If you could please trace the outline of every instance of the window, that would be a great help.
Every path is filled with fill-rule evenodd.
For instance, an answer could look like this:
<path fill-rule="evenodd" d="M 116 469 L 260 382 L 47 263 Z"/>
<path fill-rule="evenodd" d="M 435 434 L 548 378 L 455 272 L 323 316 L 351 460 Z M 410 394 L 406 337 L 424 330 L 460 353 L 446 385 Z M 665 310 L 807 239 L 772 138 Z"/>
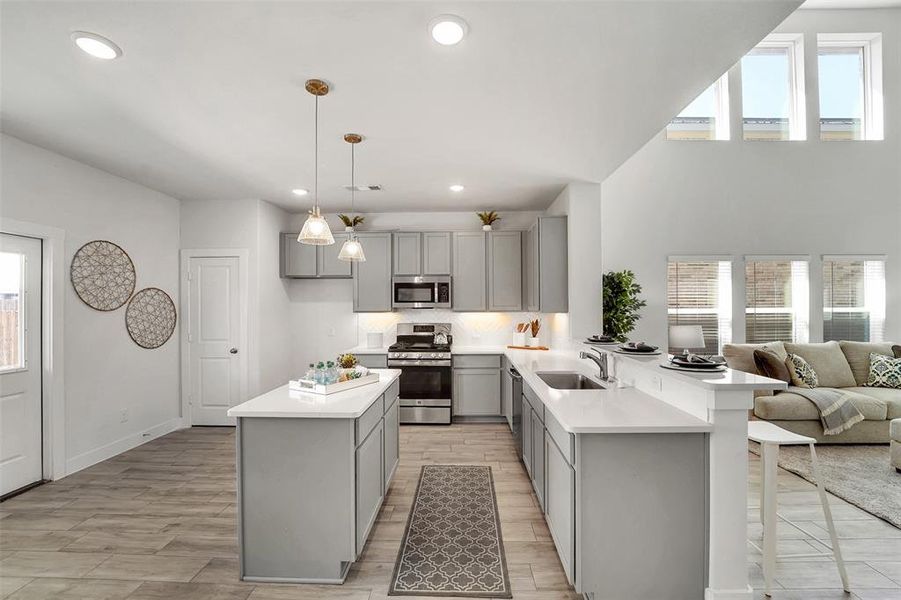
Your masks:
<path fill-rule="evenodd" d="M 666 128 L 666 140 L 728 140 L 730 136 L 729 121 L 728 74 L 725 74 L 703 92 L 674 118 Z"/>
<path fill-rule="evenodd" d="M 804 97 L 803 37 L 799 34 L 772 34 L 741 59 L 742 83 L 743 127 L 745 140 L 803 140 L 806 136 Z"/>
<path fill-rule="evenodd" d="M 745 271 L 746 283 L 746 343 L 764 343 L 774 341 L 805 343 L 809 341 L 809 291 L 808 258 L 801 259 L 765 257 L 746 257 Z"/>
<path fill-rule="evenodd" d="M 867 257 L 823 256 L 823 297 L 824 341 L 841 340 L 878 342 L 883 341 L 886 309 L 885 262 L 883 257 Z"/>
<path fill-rule="evenodd" d="M 669 257 L 667 274 L 667 301 L 668 325 L 701 325 L 704 334 L 705 344 L 704 354 L 720 354 L 723 345 L 731 341 L 732 325 L 731 260 L 721 260 L 714 258 Z M 683 349 L 670 347 L 670 353 L 680 353 Z"/>
<path fill-rule="evenodd" d="M 881 34 L 818 34 L 818 66 L 820 125 L 820 138 L 825 141 L 862 140 L 883 140 L 883 109 L 881 71 Z"/>
<path fill-rule="evenodd" d="M 23 311 L 24 289 L 23 272 L 24 258 L 22 254 L 7 252 L 0 252 L 0 372 L 5 371 L 19 369 L 24 366 L 24 351 Z"/>

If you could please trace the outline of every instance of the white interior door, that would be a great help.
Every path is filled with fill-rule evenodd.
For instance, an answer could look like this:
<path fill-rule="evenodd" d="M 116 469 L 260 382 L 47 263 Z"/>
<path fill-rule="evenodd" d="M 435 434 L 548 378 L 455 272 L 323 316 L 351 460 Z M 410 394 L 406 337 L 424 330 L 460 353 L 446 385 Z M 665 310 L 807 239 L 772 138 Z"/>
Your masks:
<path fill-rule="evenodd" d="M 241 316 L 242 312 L 240 292 L 240 265 L 238 257 L 191 257 L 190 262 L 190 319 L 188 337 L 190 357 L 190 395 L 191 419 L 193 425 L 234 425 L 236 421 L 225 414 L 229 408 L 243 401 L 242 390 L 246 389 L 244 364 L 247 349 L 240 347 L 244 337 L 241 328 Z"/>
<path fill-rule="evenodd" d="M 42 397 L 41 354 L 41 280 L 42 242 L 38 239 L 0 233 L 0 495 L 6 494 L 42 479 Z"/>

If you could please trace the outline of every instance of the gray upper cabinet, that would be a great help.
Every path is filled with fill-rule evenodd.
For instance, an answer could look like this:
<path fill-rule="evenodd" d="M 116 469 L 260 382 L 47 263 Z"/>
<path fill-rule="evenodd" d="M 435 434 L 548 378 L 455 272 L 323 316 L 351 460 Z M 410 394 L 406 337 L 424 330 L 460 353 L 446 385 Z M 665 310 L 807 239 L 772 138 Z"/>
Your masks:
<path fill-rule="evenodd" d="M 488 250 L 488 311 L 522 311 L 522 236 L 520 231 L 490 231 L 487 236 Z"/>
<path fill-rule="evenodd" d="M 451 275 L 451 234 L 447 232 L 426 232 L 422 234 L 422 275 Z"/>
<path fill-rule="evenodd" d="M 367 261 L 352 263 L 353 267 L 354 293 L 353 300 L 354 312 L 384 312 L 392 310 L 391 301 L 392 239 L 391 233 L 360 233 L 356 235 L 363 246 Z"/>
<path fill-rule="evenodd" d="M 540 217 L 526 234 L 522 252 L 525 308 L 530 311 L 551 312 L 568 312 L 568 261 L 567 216 L 555 216 L 553 217 Z"/>
<path fill-rule="evenodd" d="M 453 283 L 452 288 L 453 302 L 453 311 L 487 311 L 487 283 L 486 236 L 484 232 L 454 232 L 453 237 Z"/>
<path fill-rule="evenodd" d="M 326 246 L 321 246 L 317 247 L 318 253 L 318 275 L 321 277 L 332 277 L 351 278 L 351 263 L 347 261 L 338 260 L 338 255 L 345 241 L 349 238 L 349 234 L 345 233 L 334 234 L 335 244 Z"/>
<path fill-rule="evenodd" d="M 342 233 L 334 234 L 335 244 L 324 246 L 319 246 L 304 244 L 297 242 L 297 233 L 281 233 L 281 239 L 280 276 L 284 278 L 351 278 L 351 263 L 338 260 L 337 256 L 348 234 Z"/>
<path fill-rule="evenodd" d="M 397 233 L 393 234 L 394 240 L 394 248 L 393 271 L 394 275 L 401 275 L 414 276 L 422 274 L 422 263 L 421 234 L 417 233 Z"/>
<path fill-rule="evenodd" d="M 281 233 L 281 277 L 291 278 L 312 277 L 317 277 L 317 246 L 298 243 L 296 233 Z"/>

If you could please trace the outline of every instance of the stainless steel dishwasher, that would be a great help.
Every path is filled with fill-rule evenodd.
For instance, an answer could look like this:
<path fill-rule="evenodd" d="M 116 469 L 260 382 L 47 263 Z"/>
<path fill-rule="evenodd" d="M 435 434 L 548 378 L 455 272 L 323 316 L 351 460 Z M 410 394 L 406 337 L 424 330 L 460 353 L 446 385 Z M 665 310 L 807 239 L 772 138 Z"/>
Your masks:
<path fill-rule="evenodd" d="M 512 380 L 512 409 L 513 431 L 516 446 L 519 456 L 522 456 L 522 439 L 523 435 L 522 426 L 522 375 L 514 368 L 512 367 L 508 370 Z"/>

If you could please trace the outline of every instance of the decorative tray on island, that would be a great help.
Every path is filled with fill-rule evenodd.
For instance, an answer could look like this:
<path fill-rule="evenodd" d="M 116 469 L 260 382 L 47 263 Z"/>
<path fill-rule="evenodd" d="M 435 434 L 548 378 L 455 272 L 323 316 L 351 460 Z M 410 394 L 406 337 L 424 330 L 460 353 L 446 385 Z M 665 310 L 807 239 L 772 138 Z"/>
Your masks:
<path fill-rule="evenodd" d="M 379 382 L 379 375 L 376 373 L 369 373 L 369 374 L 353 379 L 326 384 L 319 383 L 313 380 L 305 379 L 289 380 L 289 390 L 326 395 L 336 393 Z"/>

